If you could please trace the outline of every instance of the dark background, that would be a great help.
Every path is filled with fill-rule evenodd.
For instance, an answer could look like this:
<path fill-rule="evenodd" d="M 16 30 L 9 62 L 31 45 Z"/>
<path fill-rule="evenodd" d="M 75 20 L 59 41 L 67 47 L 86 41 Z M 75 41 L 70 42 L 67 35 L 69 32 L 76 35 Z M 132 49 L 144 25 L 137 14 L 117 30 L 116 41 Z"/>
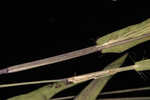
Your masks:
<path fill-rule="evenodd" d="M 82 3 L 68 2 L 54 2 L 44 3 L 48 5 L 44 5 L 40 2 L 28 3 L 27 2 L 17 4 L 7 3 L 2 8 L 1 17 L 1 27 L 0 42 L 1 48 L 0 57 L 1 59 L 0 64 L 0 68 L 4 68 L 9 66 L 23 63 L 57 55 L 71 51 L 72 51 L 95 45 L 95 41 L 100 37 L 104 35 L 125 27 L 134 24 L 136 24 L 149 18 L 149 6 L 147 2 L 143 0 L 142 2 L 131 2 L 120 0 L 105 0 L 100 2 L 95 3 L 87 2 Z M 0 84 L 28 81 L 35 81 L 49 79 L 56 79 L 78 75 L 96 71 L 100 70 L 109 63 L 117 58 L 123 54 L 113 54 L 113 53 L 101 55 L 100 51 L 95 53 L 91 54 L 81 57 L 67 61 L 45 66 L 38 68 L 12 74 L 4 75 L 0 76 Z M 124 72 L 117 75 L 110 80 L 104 91 L 123 89 L 129 88 L 149 86 L 150 78 L 149 72 L 143 72 L 148 77 L 140 78 L 144 76 L 137 73 L 133 71 L 128 72 Z M 124 65 L 128 65 L 132 64 L 136 61 L 144 59 L 149 58 L 149 45 L 150 41 L 135 47 L 127 51 L 133 59 L 129 58 L 129 56 Z M 2 99 L 29 92 L 44 85 L 29 85 L 31 86 L 26 86 L 6 88 L 0 89 L 0 96 Z M 76 95 L 89 83 L 87 82 L 73 88 L 69 89 L 62 93 L 59 93 L 58 96 Z M 128 94 L 115 95 L 109 97 L 132 96 L 148 96 L 148 91 L 144 92 L 139 92 Z"/>

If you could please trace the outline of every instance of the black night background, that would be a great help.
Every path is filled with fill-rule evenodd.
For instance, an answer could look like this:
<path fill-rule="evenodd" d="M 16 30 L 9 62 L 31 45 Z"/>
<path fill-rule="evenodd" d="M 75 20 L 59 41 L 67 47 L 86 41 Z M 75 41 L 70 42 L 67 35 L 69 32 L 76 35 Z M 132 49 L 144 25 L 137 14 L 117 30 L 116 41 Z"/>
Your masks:
<path fill-rule="evenodd" d="M 148 3 L 143 0 L 142 2 L 134 1 L 136 2 L 131 2 L 120 0 L 105 0 L 100 2 L 93 4 L 89 2 L 82 3 L 60 2 L 50 2 L 45 5 L 40 4 L 40 2 L 31 4 L 30 2 L 26 4 L 22 3 L 14 5 L 10 3 L 1 9 L 1 26 L 0 43 L 1 47 L 0 58 L 1 58 L 0 65 L 0 69 L 11 66 L 40 59 L 57 55 L 80 49 L 91 46 L 96 44 L 96 40 L 100 37 L 112 32 L 128 26 L 134 24 L 140 23 L 150 17 L 149 14 L 150 11 Z M 138 61 L 140 60 L 150 58 L 149 54 L 150 48 L 149 46 L 150 42 L 146 42 L 119 54 L 110 53 L 108 54 L 102 54 L 99 52 L 97 52 L 84 56 L 66 61 L 57 63 L 50 65 L 44 66 L 30 70 L 20 72 L 6 75 L 0 75 L 0 84 L 20 82 L 29 81 L 33 81 L 53 79 L 57 79 L 98 71 L 104 68 L 105 66 L 125 53 L 129 53 L 130 57 L 128 57 L 124 65 L 129 65 L 134 64 L 134 61 Z M 112 78 L 104 89 L 103 91 L 107 91 L 140 87 L 149 86 L 150 78 L 149 72 L 144 72 L 145 76 L 140 75 L 134 71 L 129 71 L 127 72 L 119 73 Z M 29 92 L 38 88 L 46 84 L 40 84 L 41 85 L 18 86 L 20 87 L 2 88 L 0 90 L 0 100 L 3 100 L 10 97 Z M 89 81 L 82 84 L 72 88 L 66 90 L 62 93 L 59 93 L 57 96 L 77 95 L 90 81 Z M 136 92 L 128 94 L 110 95 L 106 97 L 116 97 L 139 96 L 149 96 L 148 91 L 143 92 Z"/>

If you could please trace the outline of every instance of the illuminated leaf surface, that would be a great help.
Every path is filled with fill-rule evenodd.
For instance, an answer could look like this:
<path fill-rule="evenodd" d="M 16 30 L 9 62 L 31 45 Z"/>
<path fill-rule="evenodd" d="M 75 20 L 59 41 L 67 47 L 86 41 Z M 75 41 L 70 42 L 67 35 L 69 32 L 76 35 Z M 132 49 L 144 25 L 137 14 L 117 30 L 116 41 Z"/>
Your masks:
<path fill-rule="evenodd" d="M 73 86 L 77 84 L 69 84 L 65 82 L 57 82 L 59 83 L 50 84 L 41 88 L 38 89 L 26 94 L 17 96 L 15 97 L 13 97 L 7 100 L 49 100 L 49 98 L 50 98 L 56 94 L 57 93 L 63 90 Z"/>
<path fill-rule="evenodd" d="M 119 45 L 108 48 L 102 50 L 102 53 L 106 53 L 111 52 L 119 53 L 124 51 L 130 48 L 146 41 L 150 40 L 150 19 L 147 19 L 147 20 L 141 23 L 134 25 L 129 26 L 120 30 L 113 32 L 100 38 L 96 41 L 97 45 L 101 45 L 100 46 L 105 44 L 121 41 L 127 39 L 127 40 L 130 39 L 135 39 L 144 35 L 148 35 L 145 37 L 141 38 L 134 41 L 129 42 Z"/>

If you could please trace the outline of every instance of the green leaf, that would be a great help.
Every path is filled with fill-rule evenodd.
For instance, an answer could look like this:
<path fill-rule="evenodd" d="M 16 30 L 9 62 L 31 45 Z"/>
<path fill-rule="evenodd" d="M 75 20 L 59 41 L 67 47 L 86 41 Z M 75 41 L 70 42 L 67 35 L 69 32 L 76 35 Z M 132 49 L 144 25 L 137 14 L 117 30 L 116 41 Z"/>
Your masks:
<path fill-rule="evenodd" d="M 106 48 L 102 50 L 102 53 L 106 53 L 110 52 L 119 53 L 124 51 L 139 44 L 144 42 L 150 40 L 150 19 L 147 19 L 147 20 L 141 23 L 134 25 L 129 26 L 120 30 L 113 32 L 100 38 L 96 41 L 97 45 L 105 45 L 110 43 L 114 43 L 126 40 L 133 39 L 135 40 L 131 41 L 124 43 L 120 45 L 117 45 L 112 47 Z"/>
<path fill-rule="evenodd" d="M 150 59 L 146 59 L 148 60 L 143 60 L 136 62 L 134 66 L 132 67 L 135 67 L 136 72 L 137 71 L 141 71 L 150 70 Z"/>
<path fill-rule="evenodd" d="M 84 89 L 82 91 L 75 99 L 76 100 L 95 100 L 96 98 L 102 90 L 107 83 L 111 78 L 113 76 L 107 76 L 109 77 L 105 77 L 98 79 L 94 80 Z M 122 65 L 125 60 L 127 56 L 127 54 L 123 56 L 113 62 L 104 68 L 104 70 L 113 69 L 111 68 L 116 68 Z"/>
<path fill-rule="evenodd" d="M 150 87 L 143 87 L 141 88 L 135 88 L 120 90 L 111 91 L 105 92 L 103 92 L 99 95 L 106 95 L 119 94 L 126 93 L 135 92 L 142 91 L 146 91 L 150 90 Z M 50 100 L 69 100 L 75 98 L 75 96 L 68 96 L 64 97 L 53 98 Z M 117 99 L 113 98 L 111 98 L 115 100 Z M 99 99 L 101 100 L 103 98 Z M 106 100 L 108 99 L 106 98 L 105 98 Z M 137 97 L 136 96 L 136 98 L 137 98 Z M 110 99 L 110 98 L 109 97 L 109 99 Z M 124 99 L 122 98 L 124 100 L 125 98 Z M 140 98 L 140 100 L 141 100 L 141 99 Z M 143 99 L 142 98 L 142 100 L 143 100 Z"/>
<path fill-rule="evenodd" d="M 8 99 L 9 100 L 49 100 L 49 98 L 50 98 L 59 92 L 63 90 L 73 86 L 77 84 L 62 82 L 56 82 L 58 83 L 50 84 L 48 85 L 38 89 L 26 94 L 13 97 Z"/>

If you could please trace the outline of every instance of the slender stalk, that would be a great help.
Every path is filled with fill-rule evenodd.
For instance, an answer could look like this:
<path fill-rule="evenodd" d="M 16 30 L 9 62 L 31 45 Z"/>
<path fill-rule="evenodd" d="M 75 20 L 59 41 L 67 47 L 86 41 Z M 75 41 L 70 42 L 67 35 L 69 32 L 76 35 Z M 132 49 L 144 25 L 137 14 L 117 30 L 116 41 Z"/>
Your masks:
<path fill-rule="evenodd" d="M 18 65 L 13 66 L 8 68 L 8 72 L 11 73 L 20 71 L 29 69 L 34 68 L 41 66 L 42 66 L 55 63 L 63 61 L 74 58 L 89 54 L 90 53 L 96 52 L 97 50 L 96 46 L 90 46 L 92 47 L 84 48 L 84 49 L 71 52 L 67 53 L 52 57 L 46 58 L 44 59 L 31 62 Z"/>
<path fill-rule="evenodd" d="M 73 83 L 79 83 L 93 79 L 97 79 L 99 78 L 108 76 L 113 75 L 119 72 L 131 70 L 134 70 L 134 67 L 130 66 L 126 66 L 128 67 L 118 68 L 117 68 L 106 70 L 95 72 L 82 75 L 76 76 L 71 77 L 62 79 L 52 80 L 37 81 L 31 82 L 23 82 L 19 83 L 5 84 L 0 85 L 0 88 L 10 87 L 17 86 L 28 85 L 39 84 L 48 83 L 59 82 L 64 81 L 70 83 L 70 82 Z"/>
<path fill-rule="evenodd" d="M 129 38 L 122 40 L 109 43 L 104 43 L 103 45 L 99 45 L 93 46 L 79 50 L 63 54 L 56 56 L 43 59 L 39 60 L 26 63 L 17 65 L 11 66 L 7 68 L 1 69 L 0 71 L 0 75 L 3 74 L 12 73 L 26 70 L 39 67 L 42 66 L 55 63 L 67 60 L 78 57 L 83 56 L 88 54 L 93 53 L 97 51 L 100 51 L 106 48 L 108 48 L 119 45 L 123 44 L 137 40 L 147 37 L 149 37 L 150 35 L 150 33 L 146 34 L 144 34 L 140 36 L 132 38 Z"/>
<path fill-rule="evenodd" d="M 96 46 L 93 46 L 79 50 L 63 54 L 56 56 L 43 59 L 39 60 L 26 63 L 17 65 L 11 66 L 7 68 L 3 69 L 0 70 L 0 74 L 4 74 L 17 72 L 26 70 L 39 67 L 42 66 L 55 63 L 67 60 L 78 57 L 92 53 L 98 51 L 98 48 Z"/>
<path fill-rule="evenodd" d="M 120 98 L 106 98 L 96 99 L 99 100 L 150 100 L 150 97 L 124 97 Z M 48 100 L 64 100 L 73 99 L 75 97 L 73 96 L 69 96 L 67 97 L 63 97 L 51 99 Z"/>
<path fill-rule="evenodd" d="M 46 83 L 44 84 L 49 83 L 57 82 L 64 81 L 66 80 L 64 79 L 60 79 L 58 80 L 48 80 L 40 81 L 26 82 L 16 83 L 8 84 L 4 84 L 0 85 L 0 88 L 9 87 L 17 86 L 30 85 L 37 84 L 41 84 Z"/>
<path fill-rule="evenodd" d="M 150 100 L 150 97 L 124 97 L 120 98 L 108 98 L 96 99 L 99 100 Z"/>
<path fill-rule="evenodd" d="M 62 97 L 49 99 L 50 100 L 66 100 L 75 98 L 75 96 L 68 96 L 66 97 Z"/>
<path fill-rule="evenodd" d="M 126 93 L 131 92 L 135 92 L 145 90 L 143 91 L 150 90 L 150 87 L 145 87 L 143 88 L 136 88 L 130 89 L 118 90 L 114 91 L 106 92 L 101 93 L 100 95 L 104 95 L 115 94 Z"/>

